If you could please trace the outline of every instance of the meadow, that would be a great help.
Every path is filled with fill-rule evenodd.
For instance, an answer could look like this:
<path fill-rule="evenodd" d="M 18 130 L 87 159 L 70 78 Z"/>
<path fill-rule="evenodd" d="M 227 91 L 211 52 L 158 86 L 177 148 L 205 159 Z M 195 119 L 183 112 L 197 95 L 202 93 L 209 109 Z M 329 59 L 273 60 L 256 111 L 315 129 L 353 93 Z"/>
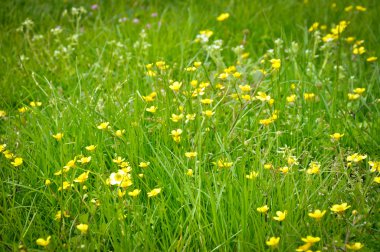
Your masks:
<path fill-rule="evenodd" d="M 301 0 L 151 1 L 11 0 L 0 3 L 0 162 L 0 251 L 335 251 L 380 251 L 380 74 L 378 60 L 380 49 L 378 17 L 380 8 L 377 0 L 357 1 Z"/>

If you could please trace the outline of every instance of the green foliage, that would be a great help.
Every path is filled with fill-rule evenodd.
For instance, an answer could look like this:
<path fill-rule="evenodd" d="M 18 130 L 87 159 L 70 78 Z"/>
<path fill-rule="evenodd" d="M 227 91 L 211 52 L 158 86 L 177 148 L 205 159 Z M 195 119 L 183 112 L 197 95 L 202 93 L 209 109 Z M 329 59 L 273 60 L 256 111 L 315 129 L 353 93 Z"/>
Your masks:
<path fill-rule="evenodd" d="M 361 5 L 346 1 L 276 1 L 101 1 L 94 7 L 86 1 L 13 1 L 0 2 L 0 42 L 2 66 L 0 70 L 0 203 L 0 250 L 101 251 L 265 251 L 270 250 L 293 251 L 308 243 L 314 251 L 348 251 L 354 244 L 363 251 L 375 251 L 379 246 L 379 205 L 380 79 L 378 61 L 370 58 L 379 55 L 377 18 L 379 11 L 377 1 L 364 1 Z M 309 216 L 317 209 L 326 212 L 319 221 Z M 308 236 L 319 237 L 318 243 L 301 241 Z M 270 246 L 272 237 L 281 237 L 277 246 Z M 229 13 L 227 20 L 216 21 L 221 13 Z M 266 204 L 269 209 L 266 213 L 257 210 Z M 285 214 L 285 220 L 277 221 L 273 217 Z"/>

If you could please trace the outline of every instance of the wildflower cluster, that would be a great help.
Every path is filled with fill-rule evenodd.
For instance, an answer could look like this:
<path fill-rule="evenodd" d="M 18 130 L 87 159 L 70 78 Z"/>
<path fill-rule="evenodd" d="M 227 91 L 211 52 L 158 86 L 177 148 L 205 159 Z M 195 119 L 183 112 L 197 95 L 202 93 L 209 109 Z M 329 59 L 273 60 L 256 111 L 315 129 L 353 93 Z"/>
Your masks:
<path fill-rule="evenodd" d="M 371 249 L 377 241 L 374 237 L 379 214 L 375 207 L 379 200 L 380 162 L 377 156 L 380 94 L 377 88 L 379 70 L 373 40 L 358 31 L 357 19 L 369 13 L 366 6 L 333 4 L 325 11 L 339 14 L 308 20 L 296 27 L 302 27 L 302 40 L 289 41 L 286 29 L 281 38 L 272 38 L 253 30 L 247 19 L 247 29 L 237 32 L 237 23 L 246 11 L 239 6 L 199 16 L 201 22 L 195 23 L 192 14 L 198 8 L 187 7 L 189 26 L 183 25 L 184 16 L 175 13 L 180 5 L 175 3 L 164 11 L 146 14 L 149 9 L 162 7 L 138 2 L 127 4 L 127 12 L 111 13 L 101 3 L 86 7 L 74 7 L 65 2 L 58 24 L 47 28 L 37 19 L 26 18 L 11 36 L 16 42 L 10 51 L 20 54 L 4 80 L 9 80 L 14 74 L 23 83 L 16 98 L 6 97 L 7 102 L 0 101 L 0 144 L 3 205 L 0 209 L 5 221 L 0 236 L 6 249 L 18 247 L 20 251 L 34 250 L 38 247 L 49 251 L 64 250 L 116 251 L 127 250 L 224 250 L 263 251 L 267 249 L 282 251 L 338 251 Z M 120 3 L 111 3 L 113 11 L 126 10 Z M 312 0 L 297 4 L 306 9 Z M 3 61 L 9 63 L 13 56 L 6 54 Z"/>

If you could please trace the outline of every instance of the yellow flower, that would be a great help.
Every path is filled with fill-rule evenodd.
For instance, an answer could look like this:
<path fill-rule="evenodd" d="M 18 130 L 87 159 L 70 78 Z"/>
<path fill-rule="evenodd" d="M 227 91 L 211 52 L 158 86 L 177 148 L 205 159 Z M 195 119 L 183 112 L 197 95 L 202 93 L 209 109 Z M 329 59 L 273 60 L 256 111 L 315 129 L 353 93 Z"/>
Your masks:
<path fill-rule="evenodd" d="M 148 197 L 152 197 L 156 196 L 161 192 L 161 188 L 156 188 L 151 191 L 147 193 Z"/>
<path fill-rule="evenodd" d="M 268 170 L 273 168 L 273 165 L 270 163 L 266 163 L 268 164 L 264 164 L 264 169 L 267 169 Z"/>
<path fill-rule="evenodd" d="M 2 110 L 0 110 L 0 118 L 5 117 L 7 115 L 6 111 Z"/>
<path fill-rule="evenodd" d="M 347 43 L 352 43 L 355 39 L 355 37 L 348 37 L 345 39 Z"/>
<path fill-rule="evenodd" d="M 262 119 L 258 122 L 262 125 L 267 126 L 275 121 L 271 118 L 266 118 L 268 119 Z"/>
<path fill-rule="evenodd" d="M 292 166 L 293 165 L 298 165 L 297 158 L 294 156 L 289 156 L 287 159 L 287 161 L 288 165 Z"/>
<path fill-rule="evenodd" d="M 54 139 L 55 138 L 57 141 L 61 141 L 62 137 L 63 139 L 64 134 L 62 133 L 58 133 L 54 135 L 52 135 Z"/>
<path fill-rule="evenodd" d="M 317 30 L 319 26 L 319 23 L 318 22 L 314 22 L 310 28 L 307 30 L 310 32 Z"/>
<path fill-rule="evenodd" d="M 340 204 L 335 204 L 329 209 L 332 211 L 339 214 L 343 213 L 346 209 L 350 208 L 352 206 L 348 206 L 348 204 L 346 203 L 341 203 L 343 204 L 338 205 Z"/>
<path fill-rule="evenodd" d="M 208 99 L 201 99 L 201 103 L 204 104 L 209 105 L 213 103 L 213 99 L 212 99 L 206 98 Z"/>
<path fill-rule="evenodd" d="M 146 110 L 147 112 L 154 113 L 157 111 L 158 107 L 154 106 L 150 106 L 152 107 L 146 108 Z"/>
<path fill-rule="evenodd" d="M 281 60 L 279 59 L 271 59 L 270 61 L 272 69 L 277 70 L 281 67 Z"/>
<path fill-rule="evenodd" d="M 224 159 L 220 159 L 216 162 L 214 162 L 212 163 L 218 166 L 218 168 L 222 169 L 223 168 L 230 168 L 233 164 L 233 162 L 230 162 Z"/>
<path fill-rule="evenodd" d="M 264 92 L 259 91 L 257 94 L 259 95 L 255 96 L 255 98 L 261 101 L 266 101 L 266 102 L 270 101 L 271 97 Z"/>
<path fill-rule="evenodd" d="M 236 67 L 234 66 L 230 66 L 222 71 L 226 72 L 224 73 L 232 73 L 236 71 Z"/>
<path fill-rule="evenodd" d="M 153 66 L 153 64 L 151 62 L 150 64 L 146 64 L 145 66 L 147 69 L 151 69 Z"/>
<path fill-rule="evenodd" d="M 51 238 L 51 236 L 48 236 L 46 239 L 46 240 L 42 238 L 37 239 L 36 242 L 37 245 L 45 247 L 49 245 Z"/>
<path fill-rule="evenodd" d="M 377 171 L 380 172 L 380 161 L 369 161 L 368 164 L 370 165 L 371 169 L 370 171 L 373 172 Z"/>
<path fill-rule="evenodd" d="M 352 54 L 359 55 L 364 54 L 366 51 L 364 47 L 362 46 L 360 47 L 354 47 L 352 52 L 354 53 Z"/>
<path fill-rule="evenodd" d="M 52 181 L 51 183 L 51 180 L 47 179 L 45 181 L 45 186 L 47 186 L 51 185 Z"/>
<path fill-rule="evenodd" d="M 352 244 L 346 244 L 346 247 L 347 249 L 356 251 L 359 250 L 365 246 L 363 244 L 359 242 L 356 242 Z"/>
<path fill-rule="evenodd" d="M 158 68 L 162 70 L 164 70 L 168 67 L 165 62 L 166 61 L 158 61 L 155 63 Z"/>
<path fill-rule="evenodd" d="M 280 237 L 270 237 L 270 239 L 266 241 L 266 245 L 270 246 L 271 247 L 277 247 L 279 243 L 280 239 Z"/>
<path fill-rule="evenodd" d="M 273 219 L 280 222 L 284 220 L 285 220 L 287 212 L 286 209 L 285 211 L 281 212 L 283 211 L 276 211 L 276 215 L 278 216 L 274 217 L 273 218 Z"/>
<path fill-rule="evenodd" d="M 198 84 L 198 81 L 196 80 L 192 80 L 190 83 L 190 85 L 194 88 L 196 88 Z"/>
<path fill-rule="evenodd" d="M 123 170 L 121 169 L 116 173 L 111 173 L 109 180 L 110 184 L 113 185 L 121 185 L 123 181 L 129 181 L 130 179 L 130 175 Z"/>
<path fill-rule="evenodd" d="M 119 156 L 114 159 L 112 161 L 117 164 L 121 164 L 125 159 Z"/>
<path fill-rule="evenodd" d="M 199 34 L 204 35 L 208 37 L 211 37 L 213 35 L 213 31 L 209 30 L 201 30 L 199 33 Z"/>
<path fill-rule="evenodd" d="M 375 177 L 373 181 L 376 183 L 380 184 L 380 176 L 376 177 Z"/>
<path fill-rule="evenodd" d="M 194 67 L 198 67 L 197 68 L 201 66 L 202 64 L 202 62 L 197 61 L 193 63 Z"/>
<path fill-rule="evenodd" d="M 352 11 L 353 7 L 352 5 L 345 7 L 344 10 L 345 12 L 349 12 Z"/>
<path fill-rule="evenodd" d="M 187 114 L 186 117 L 186 121 L 184 122 L 188 123 L 190 121 L 194 121 L 195 119 L 196 114 Z"/>
<path fill-rule="evenodd" d="M 43 104 L 40 102 L 36 101 L 32 101 L 31 103 L 30 101 L 30 106 L 33 107 L 39 107 Z"/>
<path fill-rule="evenodd" d="M 320 237 L 307 236 L 306 238 L 301 238 L 302 241 L 306 243 L 310 243 L 313 244 L 320 241 Z"/>
<path fill-rule="evenodd" d="M 168 87 L 175 92 L 178 92 L 182 85 L 182 82 L 174 81 L 176 82 L 171 83 L 173 84 Z"/>
<path fill-rule="evenodd" d="M 101 205 L 101 203 L 99 199 L 93 198 L 92 200 L 91 198 L 91 203 L 95 204 L 96 207 L 97 205 L 97 207 Z"/>
<path fill-rule="evenodd" d="M 140 194 L 141 190 L 137 189 L 132 190 L 134 191 L 128 192 L 128 195 L 132 197 L 136 197 Z"/>
<path fill-rule="evenodd" d="M 73 160 L 70 160 L 66 165 L 66 166 L 71 168 L 75 167 L 75 162 L 77 161 Z"/>
<path fill-rule="evenodd" d="M 191 177 L 192 175 L 193 177 L 193 169 L 188 169 L 186 173 L 186 175 Z"/>
<path fill-rule="evenodd" d="M 61 221 L 62 215 L 62 211 L 61 210 L 57 212 L 55 216 L 55 220 L 59 221 L 60 219 Z"/>
<path fill-rule="evenodd" d="M 222 90 L 226 87 L 220 83 L 218 83 L 214 86 L 218 89 Z"/>
<path fill-rule="evenodd" d="M 185 155 L 187 158 L 195 158 L 197 156 L 197 152 L 186 152 Z"/>
<path fill-rule="evenodd" d="M 306 170 L 307 174 L 312 175 L 312 174 L 316 174 L 320 173 L 320 164 L 318 162 L 314 162 L 314 161 L 310 163 L 309 167 L 310 168 Z"/>
<path fill-rule="evenodd" d="M 339 37 L 338 36 L 334 34 L 329 33 L 329 34 L 326 35 L 322 38 L 323 42 L 327 43 L 335 40 Z"/>
<path fill-rule="evenodd" d="M 186 67 L 184 70 L 188 72 L 192 72 L 196 71 L 197 68 L 193 66 L 189 67 Z"/>
<path fill-rule="evenodd" d="M 57 221 L 61 220 L 62 216 L 62 213 L 65 218 L 69 218 L 70 216 L 68 212 L 66 211 L 59 210 L 56 214 L 55 216 L 55 220 Z"/>
<path fill-rule="evenodd" d="M 337 37 L 334 38 L 336 38 L 345 30 L 349 23 L 349 22 L 342 20 L 344 21 L 340 21 L 339 24 L 335 26 L 335 27 L 331 29 L 331 33 Z"/>
<path fill-rule="evenodd" d="M 369 57 L 365 60 L 368 62 L 373 62 L 377 61 L 377 57 L 373 56 L 371 57 Z"/>
<path fill-rule="evenodd" d="M 310 243 L 305 243 L 305 244 L 297 248 L 296 251 L 299 252 L 306 251 L 304 252 L 310 251 L 309 248 L 314 244 Z"/>
<path fill-rule="evenodd" d="M 82 164 L 86 164 L 90 162 L 91 160 L 91 156 L 87 157 L 82 157 L 80 160 L 76 161 Z"/>
<path fill-rule="evenodd" d="M 69 168 L 67 169 L 61 169 L 54 173 L 55 176 L 59 176 L 63 174 L 61 173 L 67 172 L 71 169 Z"/>
<path fill-rule="evenodd" d="M 259 173 L 254 171 L 251 171 L 250 174 L 246 175 L 247 180 L 248 179 L 252 179 L 250 180 L 257 178 L 259 175 Z"/>
<path fill-rule="evenodd" d="M 304 93 L 303 95 L 305 100 L 307 101 L 312 100 L 315 98 L 315 94 L 313 93 Z"/>
<path fill-rule="evenodd" d="M 325 215 L 326 211 L 326 210 L 321 211 L 321 210 L 318 209 L 313 212 L 309 213 L 308 212 L 308 216 L 314 219 L 319 220 Z"/>
<path fill-rule="evenodd" d="M 249 57 L 250 53 L 246 52 L 247 53 L 244 53 L 241 55 L 242 59 L 245 59 Z"/>
<path fill-rule="evenodd" d="M 85 149 L 89 151 L 94 151 L 95 150 L 97 146 L 93 145 L 89 145 L 91 146 L 86 146 Z"/>
<path fill-rule="evenodd" d="M 239 98 L 238 99 L 239 95 L 236 93 L 234 93 L 230 95 L 231 98 L 237 100 L 238 102 Z"/>
<path fill-rule="evenodd" d="M 150 94 L 146 96 L 142 96 L 143 100 L 146 102 L 150 102 L 154 101 L 157 95 L 157 93 L 155 92 L 154 92 L 150 93 Z"/>
<path fill-rule="evenodd" d="M 129 178 L 131 177 L 129 173 L 123 180 L 120 184 L 120 187 L 125 188 L 129 187 L 129 186 L 133 185 L 133 183 L 131 179 Z"/>
<path fill-rule="evenodd" d="M 83 183 L 88 179 L 89 171 L 87 171 L 83 173 L 78 176 L 74 181 L 75 182 L 79 183 Z"/>
<path fill-rule="evenodd" d="M 354 153 L 354 154 L 347 157 L 347 161 L 349 162 L 353 162 L 357 163 L 363 160 L 368 156 L 366 155 L 359 155 L 358 153 Z"/>
<path fill-rule="evenodd" d="M 345 134 L 335 133 L 331 135 L 330 136 L 333 141 L 339 141 L 341 137 L 342 138 L 344 135 Z"/>
<path fill-rule="evenodd" d="M 178 114 L 172 114 L 171 118 L 170 119 L 174 122 L 178 122 L 183 119 L 184 115 L 182 114 L 176 115 Z"/>
<path fill-rule="evenodd" d="M 246 95 L 242 95 L 241 98 L 246 101 L 250 101 L 251 100 L 251 96 L 248 94 L 244 94 Z"/>
<path fill-rule="evenodd" d="M 218 77 L 219 79 L 224 80 L 228 78 L 229 74 L 227 73 L 221 73 Z"/>
<path fill-rule="evenodd" d="M 348 99 L 351 100 L 355 100 L 359 98 L 361 96 L 359 94 L 349 93 L 348 94 Z"/>
<path fill-rule="evenodd" d="M 208 117 L 211 117 L 213 115 L 215 114 L 213 113 L 216 113 L 211 110 L 205 110 L 207 111 L 202 111 L 202 114 Z"/>
<path fill-rule="evenodd" d="M 285 166 L 284 167 L 280 167 L 279 170 L 281 173 L 286 174 L 289 172 L 289 167 Z"/>
<path fill-rule="evenodd" d="M 177 130 L 172 130 L 170 135 L 172 136 L 174 141 L 178 143 L 179 141 L 180 143 L 182 131 L 181 129 L 175 129 Z"/>
<path fill-rule="evenodd" d="M 125 130 L 118 130 L 115 132 L 115 136 L 120 137 L 125 133 Z"/>
<path fill-rule="evenodd" d="M 76 226 L 76 227 L 81 233 L 82 234 L 86 234 L 88 230 L 88 224 L 82 224 L 82 223 Z"/>
<path fill-rule="evenodd" d="M 132 169 L 130 166 L 129 162 L 124 161 L 124 162 L 119 163 L 118 166 L 124 170 L 126 172 L 130 172 Z"/>
<path fill-rule="evenodd" d="M 28 109 L 28 107 L 24 106 L 25 107 L 18 108 L 18 111 L 21 113 L 25 113 Z"/>
<path fill-rule="evenodd" d="M 364 88 L 356 88 L 352 91 L 355 93 L 360 95 L 360 94 L 364 93 L 366 89 Z"/>
<path fill-rule="evenodd" d="M 15 167 L 17 167 L 23 164 L 23 159 L 19 157 L 16 157 L 13 162 L 10 163 Z"/>
<path fill-rule="evenodd" d="M 54 173 L 54 175 L 58 176 L 62 174 L 63 173 L 67 173 L 70 169 L 71 168 L 75 167 L 75 164 L 76 160 L 71 160 L 63 167 L 64 168 Z"/>
<path fill-rule="evenodd" d="M 243 92 L 247 92 L 251 91 L 251 86 L 249 85 L 239 85 L 239 89 Z"/>
<path fill-rule="evenodd" d="M 101 130 L 105 130 L 109 128 L 109 122 L 103 122 L 96 127 Z"/>
<path fill-rule="evenodd" d="M 200 42 L 204 43 L 208 41 L 211 36 L 213 35 L 213 31 L 209 30 L 204 30 L 200 31 L 198 35 L 196 37 L 195 42 Z"/>
<path fill-rule="evenodd" d="M 289 103 L 294 103 L 296 99 L 296 96 L 297 95 L 293 94 L 291 95 L 287 97 L 286 96 L 286 101 Z"/>
<path fill-rule="evenodd" d="M 242 74 L 239 72 L 235 72 L 234 74 L 233 72 L 233 76 L 236 78 L 240 78 Z"/>
<path fill-rule="evenodd" d="M 257 209 L 258 212 L 263 213 L 267 213 L 269 209 L 270 208 L 266 205 L 259 207 Z"/>
<path fill-rule="evenodd" d="M 8 150 L 4 150 L 6 151 L 3 151 L 3 155 L 6 157 L 4 158 L 11 159 L 14 157 L 14 154 Z"/>
<path fill-rule="evenodd" d="M 70 182 L 65 181 L 61 184 L 63 185 L 59 187 L 58 190 L 59 191 L 65 190 L 71 187 L 73 185 L 69 183 Z"/>
<path fill-rule="evenodd" d="M 365 12 L 367 9 L 365 7 L 358 5 L 354 7 L 356 8 L 355 9 L 358 11 Z"/>
<path fill-rule="evenodd" d="M 221 14 L 217 17 L 217 21 L 221 22 L 229 18 L 230 14 L 228 13 L 223 13 Z"/>
<path fill-rule="evenodd" d="M 124 190 L 118 189 L 117 192 L 119 198 L 122 198 L 126 193 L 126 191 Z"/>
<path fill-rule="evenodd" d="M 150 164 L 150 162 L 140 162 L 139 167 L 143 168 L 147 168 Z"/>

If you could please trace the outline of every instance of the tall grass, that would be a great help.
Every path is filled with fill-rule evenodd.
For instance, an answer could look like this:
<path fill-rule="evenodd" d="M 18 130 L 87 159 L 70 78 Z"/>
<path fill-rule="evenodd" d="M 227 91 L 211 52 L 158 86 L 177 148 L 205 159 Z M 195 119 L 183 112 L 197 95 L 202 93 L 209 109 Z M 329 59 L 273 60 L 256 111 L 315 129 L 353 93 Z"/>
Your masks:
<path fill-rule="evenodd" d="M 351 2 L 347 1 L 279 1 L 121 1 L 90 3 L 86 1 L 7 1 L 0 4 L 1 77 L 0 116 L 0 175 L 0 250 L 97 251 L 296 251 L 346 251 L 357 248 L 366 251 L 376 251 L 379 246 L 379 114 L 379 69 L 377 61 L 369 58 L 379 56 L 377 16 L 380 12 L 376 1 Z M 340 24 L 340 30 L 330 42 L 322 39 Z M 308 215 L 317 209 L 327 212 L 319 221 Z M 308 242 L 300 240 L 308 236 L 319 237 L 320 241 Z M 276 221 L 277 211 L 287 212 L 284 220 Z M 225 21 L 216 21 L 220 13 L 230 13 Z M 350 207 L 337 212 L 334 206 L 344 203 Z M 278 244 L 269 244 L 270 237 L 280 237 Z M 174 137 L 172 130 L 181 129 L 180 139 Z M 199 33 L 208 29 L 214 33 L 208 37 Z M 265 214 L 257 210 L 265 204 L 269 209 Z M 81 230 L 79 224 L 88 224 L 88 231 Z M 162 189 L 157 195 L 149 196 L 155 189 Z M 97 146 L 93 152 L 85 148 L 91 145 Z M 85 157 L 92 157 L 89 162 L 79 162 Z M 35 241 L 49 237 L 45 244 Z M 61 140 L 52 136 L 63 132 Z M 17 157 L 22 157 L 22 165 L 17 165 Z M 157 107 L 154 113 L 148 111 L 151 106 Z M 176 81 L 182 84 L 177 90 L 174 86 Z M 192 152 L 195 157 L 187 157 L 186 152 Z M 114 176 L 121 176 L 123 181 L 116 181 Z M 319 26 L 309 30 L 315 21 Z M 89 171 L 87 179 L 80 174 Z M 133 197 L 134 189 L 142 191 Z M 333 133 L 345 134 L 334 138 Z M 145 168 L 140 162 L 150 163 Z"/>

